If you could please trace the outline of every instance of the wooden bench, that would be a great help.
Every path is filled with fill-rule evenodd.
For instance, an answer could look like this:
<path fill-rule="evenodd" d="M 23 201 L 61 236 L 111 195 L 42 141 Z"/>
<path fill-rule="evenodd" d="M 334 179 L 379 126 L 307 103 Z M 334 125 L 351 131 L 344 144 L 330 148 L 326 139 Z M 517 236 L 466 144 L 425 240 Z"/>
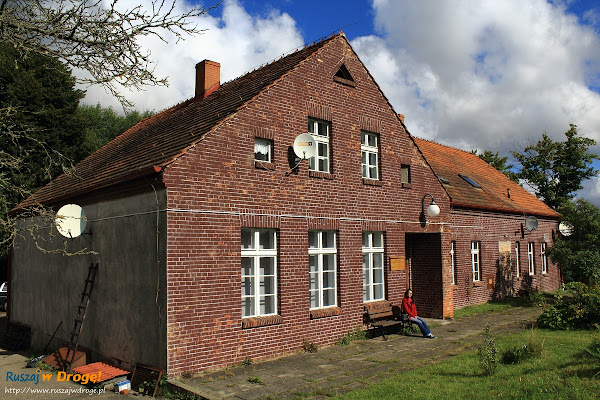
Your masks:
<path fill-rule="evenodd" d="M 391 304 L 375 308 L 367 309 L 367 315 L 370 323 L 374 328 L 378 328 L 380 329 L 384 340 L 387 340 L 385 336 L 385 328 L 393 326 L 400 326 L 403 331 L 406 326 L 411 324 L 407 314 L 401 314 L 398 317 L 394 311 L 394 306 Z"/>

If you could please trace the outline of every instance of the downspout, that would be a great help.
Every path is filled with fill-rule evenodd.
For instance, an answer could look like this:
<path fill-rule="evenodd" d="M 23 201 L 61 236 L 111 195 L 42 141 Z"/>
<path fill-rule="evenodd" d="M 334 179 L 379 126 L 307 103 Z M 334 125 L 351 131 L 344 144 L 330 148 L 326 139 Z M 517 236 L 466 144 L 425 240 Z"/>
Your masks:
<path fill-rule="evenodd" d="M 7 286 L 8 284 L 7 291 L 7 304 L 6 309 L 5 328 L 5 332 L 7 332 L 10 324 L 10 318 L 11 314 L 10 310 L 11 298 L 11 291 L 10 289 L 12 285 L 11 279 L 12 275 L 12 251 L 13 245 L 11 244 L 8 249 L 7 260 Z"/>

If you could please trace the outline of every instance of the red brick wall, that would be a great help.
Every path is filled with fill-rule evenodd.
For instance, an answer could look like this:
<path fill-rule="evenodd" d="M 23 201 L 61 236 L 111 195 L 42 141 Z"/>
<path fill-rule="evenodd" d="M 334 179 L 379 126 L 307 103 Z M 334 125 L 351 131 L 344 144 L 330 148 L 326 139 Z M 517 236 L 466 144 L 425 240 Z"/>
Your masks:
<path fill-rule="evenodd" d="M 261 359 L 295 351 L 301 348 L 303 339 L 321 346 L 330 344 L 363 322 L 361 236 L 365 230 L 384 231 L 386 244 L 385 262 L 387 300 L 399 303 L 406 287 L 406 270 L 391 270 L 389 257 L 405 257 L 405 232 L 440 234 L 443 221 L 450 222 L 448 198 L 377 87 L 345 41 L 341 38 L 333 41 L 222 124 L 164 171 L 168 202 L 167 286 L 168 374 L 178 374 L 239 363 L 246 357 Z M 266 326 L 242 329 L 240 275 L 240 232 L 242 227 L 278 228 L 279 317 Z M 308 288 L 308 229 L 334 229 L 338 231 L 338 315 L 310 319 Z M 298 174 L 284 176 L 288 168 L 288 150 L 297 135 L 306 131 L 308 117 L 331 121 L 331 175 L 310 176 L 305 162 L 301 163 Z M 380 185 L 374 186 L 363 183 L 361 172 L 360 130 L 373 131 L 380 134 Z M 254 136 L 269 138 L 274 141 L 273 170 L 254 168 Z M 418 222 L 424 193 L 431 193 L 441 208 L 441 214 L 424 229 Z M 343 59 L 357 86 L 352 87 L 332 81 Z M 412 184 L 404 188 L 400 182 L 400 164 L 411 164 Z M 436 277 L 437 303 L 443 298 L 440 277 Z"/>
<path fill-rule="evenodd" d="M 454 287 L 454 305 L 457 309 L 465 306 L 482 303 L 498 296 L 498 280 L 497 273 L 500 254 L 499 249 L 499 242 L 510 242 L 511 268 L 513 279 L 512 288 L 515 294 L 530 284 L 535 290 L 548 291 L 556 290 L 560 284 L 560 275 L 558 267 L 548 262 L 548 269 L 546 274 L 541 273 L 540 243 L 547 242 L 547 249 L 552 245 L 553 237 L 557 230 L 557 221 L 553 220 L 538 218 L 539 226 L 535 231 L 524 230 L 524 238 L 521 234 L 521 224 L 525 224 L 526 216 L 501 214 L 489 212 L 476 212 L 464 210 L 452 210 L 452 240 L 456 241 L 457 283 Z M 471 241 L 481 241 L 480 253 L 481 259 L 481 283 L 473 283 L 472 276 L 471 251 Z M 535 274 L 530 277 L 528 271 L 527 242 L 535 242 Z M 520 241 L 520 277 L 516 278 L 515 251 L 515 241 Z M 489 289 L 487 279 L 493 279 L 493 287 Z"/>

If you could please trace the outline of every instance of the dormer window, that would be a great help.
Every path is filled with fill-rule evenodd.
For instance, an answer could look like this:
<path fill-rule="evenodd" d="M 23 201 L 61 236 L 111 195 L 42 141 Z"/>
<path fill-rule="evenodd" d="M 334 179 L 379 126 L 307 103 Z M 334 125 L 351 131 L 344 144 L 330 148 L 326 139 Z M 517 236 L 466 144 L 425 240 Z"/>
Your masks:
<path fill-rule="evenodd" d="M 459 176 L 472 186 L 479 189 L 481 188 L 481 186 L 469 177 L 467 175 L 459 174 Z"/>

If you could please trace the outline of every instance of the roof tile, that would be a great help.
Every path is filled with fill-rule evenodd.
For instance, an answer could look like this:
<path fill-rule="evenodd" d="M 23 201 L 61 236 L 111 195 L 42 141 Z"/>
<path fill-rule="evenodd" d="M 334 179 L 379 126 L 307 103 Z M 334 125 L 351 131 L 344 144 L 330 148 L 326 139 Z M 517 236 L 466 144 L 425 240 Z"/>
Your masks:
<path fill-rule="evenodd" d="M 518 213 L 523 213 L 543 216 L 556 217 L 560 215 L 518 184 L 474 154 L 415 137 L 415 142 L 437 175 L 449 182 L 443 185 L 451 197 L 453 206 Z M 475 188 L 459 175 L 466 175 L 482 187 Z"/>
<path fill-rule="evenodd" d="M 137 124 L 76 165 L 74 174 L 59 176 L 20 204 L 18 208 L 27 207 L 39 203 L 48 205 L 95 190 L 157 172 L 199 141 L 201 137 L 260 93 L 299 65 L 303 61 L 335 38 L 345 37 L 342 33 L 305 47 L 223 85 L 206 98 L 197 100 L 192 98 L 159 113 Z"/>

